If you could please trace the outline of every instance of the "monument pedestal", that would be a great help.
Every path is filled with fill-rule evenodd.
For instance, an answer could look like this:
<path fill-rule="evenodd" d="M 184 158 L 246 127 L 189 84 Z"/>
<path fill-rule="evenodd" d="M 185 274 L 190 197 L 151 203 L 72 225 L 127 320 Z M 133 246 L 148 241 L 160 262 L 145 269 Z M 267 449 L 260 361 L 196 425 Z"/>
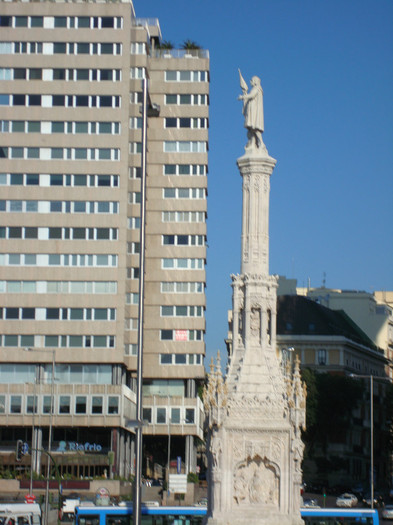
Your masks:
<path fill-rule="evenodd" d="M 268 274 L 269 246 L 268 228 L 270 180 L 276 162 L 263 147 L 248 150 L 237 162 L 243 181 L 242 243 L 241 274 L 232 276 L 233 297 L 229 363 L 226 379 L 222 378 L 219 360 L 216 367 L 212 364 L 208 386 L 204 393 L 204 402 L 208 418 L 209 430 L 208 453 L 210 471 L 208 525 L 299 525 L 303 523 L 300 514 L 300 487 L 302 479 L 301 464 L 303 453 L 300 429 L 305 423 L 305 391 L 300 378 L 299 365 L 297 360 L 293 372 L 284 373 L 279 362 L 276 345 L 276 302 L 277 278 Z"/>

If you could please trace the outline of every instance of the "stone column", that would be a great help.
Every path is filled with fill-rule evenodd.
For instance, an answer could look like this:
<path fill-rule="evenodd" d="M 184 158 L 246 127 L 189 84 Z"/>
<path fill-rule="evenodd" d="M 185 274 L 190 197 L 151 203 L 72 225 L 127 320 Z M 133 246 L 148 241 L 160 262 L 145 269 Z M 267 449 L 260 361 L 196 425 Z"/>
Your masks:
<path fill-rule="evenodd" d="M 237 162 L 243 181 L 243 203 L 242 226 L 241 270 L 241 274 L 254 273 L 265 275 L 269 275 L 269 237 L 268 233 L 269 223 L 269 207 L 270 177 L 277 161 L 262 151 L 256 150 L 255 152 L 246 154 L 238 159 Z"/>

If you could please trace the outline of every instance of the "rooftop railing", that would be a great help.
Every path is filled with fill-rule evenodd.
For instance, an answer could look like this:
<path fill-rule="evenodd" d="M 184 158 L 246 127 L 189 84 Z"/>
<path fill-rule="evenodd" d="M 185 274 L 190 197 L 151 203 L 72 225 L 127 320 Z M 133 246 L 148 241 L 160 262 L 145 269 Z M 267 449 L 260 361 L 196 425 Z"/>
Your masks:
<path fill-rule="evenodd" d="M 205 49 L 155 49 L 151 51 L 151 56 L 154 58 L 204 58 L 209 59 L 209 51 Z"/>

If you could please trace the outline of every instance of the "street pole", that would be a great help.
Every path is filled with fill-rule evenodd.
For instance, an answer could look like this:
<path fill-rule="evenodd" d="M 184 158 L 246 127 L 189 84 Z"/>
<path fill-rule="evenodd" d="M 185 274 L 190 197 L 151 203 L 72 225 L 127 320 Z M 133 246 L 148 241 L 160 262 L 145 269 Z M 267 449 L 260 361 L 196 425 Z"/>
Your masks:
<path fill-rule="evenodd" d="M 52 350 L 52 363 L 51 386 L 51 395 L 49 427 L 47 454 L 47 474 L 45 498 L 45 525 L 49 525 L 49 493 L 50 477 L 51 455 L 52 431 L 53 422 L 54 404 L 54 393 L 55 371 L 55 350 Z"/>
<path fill-rule="evenodd" d="M 372 510 L 374 507 L 374 433 L 373 426 L 374 428 L 373 418 L 374 420 L 373 414 L 374 410 L 373 395 L 373 375 L 370 375 L 370 450 L 370 483 L 371 508 Z"/>
<path fill-rule="evenodd" d="M 144 310 L 145 258 L 145 229 L 146 207 L 146 167 L 147 145 L 147 80 L 145 77 L 142 81 L 142 143 L 141 166 L 141 184 L 140 215 L 140 254 L 139 259 L 140 263 L 139 278 L 138 330 L 137 378 L 136 399 L 136 419 L 138 424 L 136 428 L 135 472 L 134 485 L 134 525 L 141 525 L 141 488 L 142 466 L 142 389 L 143 367 L 143 332 Z"/>
<path fill-rule="evenodd" d="M 35 423 L 36 401 L 36 396 L 37 374 L 35 369 L 34 387 L 33 390 L 33 404 L 32 427 L 31 450 L 31 463 L 30 468 L 31 466 L 30 479 L 30 497 L 33 493 L 33 472 L 35 467 L 36 459 L 35 461 L 36 456 L 36 452 L 35 433 Z"/>
<path fill-rule="evenodd" d="M 170 399 L 168 395 L 168 442 L 167 463 L 167 486 L 166 503 L 168 506 L 169 492 L 169 485 L 170 465 L 170 459 L 171 439 L 171 431 L 170 426 L 171 422 L 170 413 Z"/>

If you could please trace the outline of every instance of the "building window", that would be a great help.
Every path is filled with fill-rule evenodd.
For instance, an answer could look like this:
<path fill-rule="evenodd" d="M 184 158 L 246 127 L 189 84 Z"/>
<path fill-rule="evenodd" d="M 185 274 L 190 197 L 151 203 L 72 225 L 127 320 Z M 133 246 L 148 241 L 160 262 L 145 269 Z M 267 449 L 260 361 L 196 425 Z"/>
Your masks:
<path fill-rule="evenodd" d="M 29 395 L 27 396 L 26 407 L 26 413 L 32 414 L 34 413 L 35 415 L 38 411 L 38 397 L 33 395 Z"/>
<path fill-rule="evenodd" d="M 117 396 L 108 396 L 108 414 L 113 414 L 111 415 L 118 414 L 119 414 L 119 397 Z"/>
<path fill-rule="evenodd" d="M 185 423 L 188 424 L 195 424 L 195 409 L 193 408 L 186 408 L 185 411 Z"/>
<path fill-rule="evenodd" d="M 92 414 L 102 414 L 103 412 L 103 398 L 100 396 L 92 396 L 92 405 L 91 410 Z"/>
<path fill-rule="evenodd" d="M 149 423 L 152 423 L 152 409 L 150 408 L 143 408 L 142 417 L 144 422 L 145 421 Z"/>
<path fill-rule="evenodd" d="M 157 407 L 156 412 L 156 423 L 159 424 L 165 424 L 166 422 L 166 408 L 164 407 Z"/>
<path fill-rule="evenodd" d="M 70 412 L 70 396 L 60 396 L 59 401 L 59 414 L 69 414 Z"/>
<path fill-rule="evenodd" d="M 317 354 L 318 364 L 319 365 L 323 366 L 327 364 L 327 353 L 326 349 L 319 349 Z"/>
<path fill-rule="evenodd" d="M 13 414 L 20 414 L 22 411 L 22 397 L 19 395 L 11 395 L 10 400 L 10 413 Z"/>
<path fill-rule="evenodd" d="M 87 410 L 87 400 L 86 396 L 76 396 L 75 401 L 75 414 L 86 414 Z"/>

